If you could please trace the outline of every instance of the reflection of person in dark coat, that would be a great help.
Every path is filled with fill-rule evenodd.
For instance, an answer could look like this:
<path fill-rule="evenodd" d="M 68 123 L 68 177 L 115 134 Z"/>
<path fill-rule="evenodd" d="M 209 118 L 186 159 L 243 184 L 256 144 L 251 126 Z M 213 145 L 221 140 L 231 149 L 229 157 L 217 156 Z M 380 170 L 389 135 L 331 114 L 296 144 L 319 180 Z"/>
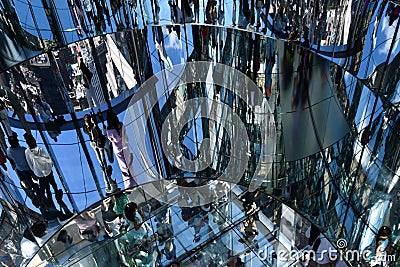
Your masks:
<path fill-rule="evenodd" d="M 8 103 L 12 108 L 14 112 L 18 117 L 21 124 L 25 131 L 30 134 L 31 132 L 30 128 L 26 120 L 25 116 L 25 112 L 21 104 L 21 100 L 11 91 L 11 89 L 1 86 L 0 89 L 0 97 L 3 97 Z"/>
<path fill-rule="evenodd" d="M 83 59 L 79 53 L 77 57 L 78 62 L 80 70 L 81 70 L 83 78 L 83 86 L 85 87 L 87 100 L 90 108 L 93 109 L 94 106 L 99 108 L 100 104 L 100 103 L 94 92 L 94 89 L 92 85 L 92 80 L 93 74 L 87 66 L 83 60 Z"/>

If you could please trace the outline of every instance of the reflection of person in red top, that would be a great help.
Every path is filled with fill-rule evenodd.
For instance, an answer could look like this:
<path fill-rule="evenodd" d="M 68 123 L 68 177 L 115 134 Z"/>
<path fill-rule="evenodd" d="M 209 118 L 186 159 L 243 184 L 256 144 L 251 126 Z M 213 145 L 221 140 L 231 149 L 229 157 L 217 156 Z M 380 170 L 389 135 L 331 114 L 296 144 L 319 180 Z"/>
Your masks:
<path fill-rule="evenodd" d="M 229 267 L 242 267 L 246 266 L 242 261 L 240 257 L 236 256 L 234 256 L 232 257 L 231 253 L 233 252 L 229 251 L 228 253 L 228 257 L 229 261 L 228 261 L 226 266 Z"/>
<path fill-rule="evenodd" d="M 399 16 L 400 12 L 400 6 L 398 5 L 397 5 L 390 14 L 389 17 L 389 25 L 391 26 L 394 22 Z"/>
<path fill-rule="evenodd" d="M 199 19 L 200 21 L 199 12 L 199 0 L 193 0 L 194 11 L 195 21 L 195 22 L 199 23 L 200 22 Z"/>
<path fill-rule="evenodd" d="M 216 24 L 217 18 L 217 9 L 216 7 L 217 1 L 213 0 L 209 0 L 207 3 L 206 10 L 206 23 L 209 24 Z"/>

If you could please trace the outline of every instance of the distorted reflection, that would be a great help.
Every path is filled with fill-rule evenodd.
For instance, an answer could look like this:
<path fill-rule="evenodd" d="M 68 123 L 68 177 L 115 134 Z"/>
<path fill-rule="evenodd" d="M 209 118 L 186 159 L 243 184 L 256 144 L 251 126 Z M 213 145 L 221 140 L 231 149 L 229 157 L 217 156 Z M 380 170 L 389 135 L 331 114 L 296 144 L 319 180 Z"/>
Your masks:
<path fill-rule="evenodd" d="M 336 49 L 332 46 L 341 46 L 339 50 L 350 48 L 357 52 L 362 48 L 360 44 L 369 38 L 365 37 L 372 32 L 373 39 L 377 38 L 377 25 L 383 20 L 387 20 L 388 27 L 394 27 L 398 17 L 399 4 L 389 1 L 372 1 L 352 4 L 345 0 L 326 3 L 322 1 L 310 1 L 281 3 L 272 1 L 255 0 L 250 2 L 242 1 L 227 2 L 220 0 L 209 0 L 205 1 L 193 0 L 183 1 L 169 0 L 155 1 L 151 0 L 141 1 L 71 0 L 62 2 L 53 0 L 45 1 L 29 2 L 4 0 L 0 5 L 1 17 L 0 27 L 4 46 L 1 52 L 3 61 L 0 67 L 3 70 L 33 56 L 39 52 L 52 47 L 60 47 L 88 37 L 99 36 L 107 33 L 145 27 L 156 24 L 179 24 L 196 23 L 235 27 L 282 38 L 288 38 L 292 40 L 309 40 L 311 48 L 331 54 Z M 368 32 L 370 26 L 375 30 Z"/>
<path fill-rule="evenodd" d="M 0 75 L 0 169 L 0 200 L 2 215 L 1 256 L 8 254 L 18 267 L 24 258 L 34 266 L 52 264 L 100 266 L 105 262 L 111 266 L 150 266 L 154 263 L 209 266 L 283 264 L 276 254 L 263 260 L 259 250 L 302 248 L 306 246 L 304 235 L 309 223 L 303 223 L 303 217 L 312 221 L 318 229 L 311 236 L 325 236 L 324 244 L 330 248 L 340 237 L 345 239 L 349 249 L 363 250 L 372 244 L 389 244 L 385 253 L 398 256 L 399 226 L 399 132 L 398 55 L 400 51 L 395 40 L 385 42 L 391 53 L 381 51 L 363 35 L 351 37 L 357 24 L 371 35 L 369 21 L 376 21 L 376 41 L 381 39 L 386 30 L 397 36 L 396 6 L 382 1 L 369 2 L 355 13 L 365 15 L 342 31 L 349 18 L 345 15 L 342 22 L 331 21 L 328 37 L 321 39 L 327 10 L 339 20 L 350 8 L 327 7 L 325 3 L 285 6 L 259 1 L 234 1 L 234 11 L 222 1 L 153 1 L 99 1 L 68 1 L 69 8 L 59 10 L 76 16 L 73 22 L 82 36 L 135 26 L 143 27 L 71 42 L 77 38 L 69 36 L 65 44 L 15 66 L 7 65 Z M 366 47 L 354 46 L 354 57 L 349 56 L 345 62 L 335 58 L 327 47 L 319 49 L 330 61 L 316 54 L 317 44 L 347 44 L 347 38 Z M 181 22 L 196 20 L 203 24 L 172 25 L 144 27 L 142 23 L 162 23 L 165 17 Z M 278 36 L 292 37 L 294 42 L 285 42 L 260 35 L 261 28 L 272 26 Z M 216 27 L 233 21 L 242 29 Z M 180 63 L 201 62 L 206 70 Z M 292 17 L 304 8 L 308 9 L 304 18 Z M 381 235 L 380 227 L 390 227 L 390 235 Z M 232 180 L 245 187 L 230 188 Z M 31 41 L 32 36 L 23 40 L 26 49 Z M 389 266 L 397 266 L 398 261 L 392 261 Z M 197 79 L 184 82 L 189 76 Z"/>
<path fill-rule="evenodd" d="M 279 248 L 286 251 L 291 242 L 282 240 L 290 237 L 290 233 L 297 227 L 303 236 L 310 222 L 299 216 L 285 226 L 289 232 L 281 232 L 273 233 L 272 223 L 277 222 L 274 212 L 283 207 L 260 190 L 254 195 L 240 187 L 218 202 L 198 207 L 184 208 L 179 206 L 182 195 L 168 196 L 174 198 L 173 205 L 168 205 L 154 198 L 148 199 L 140 188 L 136 188 L 129 195 L 119 191 L 115 196 L 105 199 L 88 210 L 78 215 L 58 232 L 49 237 L 50 230 L 44 224 L 40 233 L 36 230 L 43 222 L 37 222 L 30 228 L 38 243 L 34 250 L 40 249 L 30 263 L 46 261 L 46 264 L 79 264 L 95 264 L 92 266 L 101 266 L 106 263 L 115 266 L 171 266 L 175 263 L 179 266 L 191 266 L 195 264 L 203 266 L 226 266 L 230 261 L 241 262 L 246 266 L 250 264 L 261 266 L 269 266 L 271 259 L 269 255 L 260 255 Z M 293 263 L 300 259 L 287 257 L 286 263 Z M 306 243 L 296 244 L 296 250 L 305 248 Z M 276 263 L 281 264 L 286 262 L 281 256 Z M 31 249 L 24 245 L 27 253 Z M 328 240 L 325 245 L 332 247 Z M 48 240 L 45 244 L 38 240 Z M 53 252 L 50 256 L 46 250 Z M 196 246 L 201 249 L 193 250 Z M 122 202 L 117 200 L 123 198 Z"/>

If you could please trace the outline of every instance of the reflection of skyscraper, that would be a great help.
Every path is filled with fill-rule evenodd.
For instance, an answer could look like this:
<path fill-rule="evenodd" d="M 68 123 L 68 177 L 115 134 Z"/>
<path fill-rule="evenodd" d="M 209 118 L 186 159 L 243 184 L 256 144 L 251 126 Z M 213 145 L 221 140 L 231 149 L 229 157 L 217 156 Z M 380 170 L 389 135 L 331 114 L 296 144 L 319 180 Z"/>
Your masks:
<path fill-rule="evenodd" d="M 73 88 L 74 85 L 69 74 L 68 69 L 69 66 L 76 63 L 76 57 L 70 47 L 65 47 L 58 50 L 58 57 L 56 58 L 60 72 L 60 74 L 68 91 L 69 88 Z"/>
<path fill-rule="evenodd" d="M 118 88 L 113 65 L 111 57 L 107 48 L 106 42 L 102 42 L 96 47 L 97 53 L 103 73 L 105 74 L 107 81 L 107 90 L 111 96 L 111 94 L 112 94 L 111 98 L 116 97 L 118 94 Z"/>
<path fill-rule="evenodd" d="M 36 63 L 30 64 L 29 68 L 33 71 L 38 79 L 40 85 L 40 89 L 42 93 L 45 97 L 45 101 L 51 106 L 55 114 L 63 114 L 68 113 L 67 107 L 58 89 L 57 81 L 55 77 L 54 68 L 49 64 L 45 63 L 41 64 Z M 45 62 L 50 62 L 46 55 L 47 61 Z"/>
<path fill-rule="evenodd" d="M 66 44 L 66 40 L 65 36 L 57 10 L 53 0 L 42 0 L 42 2 L 46 15 L 48 21 L 55 40 L 56 41 L 58 45 L 64 45 Z"/>
<path fill-rule="evenodd" d="M 0 40 L 2 44 L 0 47 L 0 70 L 4 69 L 14 65 L 28 58 L 38 54 L 38 52 L 33 52 L 33 51 L 42 49 L 40 47 L 39 39 L 35 36 L 31 35 L 22 28 L 13 4 L 8 0 L 2 0 L 2 7 L 0 10 Z"/>
<path fill-rule="evenodd" d="M 81 47 L 81 51 L 83 58 L 84 58 L 89 69 L 93 74 L 93 76 L 91 80 L 92 85 L 94 89 L 94 93 L 96 98 L 97 98 L 100 103 L 104 103 L 105 101 L 104 96 L 102 91 L 98 73 L 92 56 L 91 53 L 97 53 L 97 51 L 90 51 L 85 47 Z"/>
<path fill-rule="evenodd" d="M 104 95 L 102 90 L 99 78 L 99 73 L 98 75 L 96 67 L 92 58 L 90 65 L 89 63 L 89 65 L 91 68 L 91 70 L 94 74 L 92 79 L 92 83 L 95 90 L 95 94 L 100 103 L 104 103 L 105 101 Z M 97 53 L 97 50 L 93 52 Z M 100 68 L 102 67 L 100 66 L 99 66 Z M 102 75 L 101 73 L 100 75 Z"/>

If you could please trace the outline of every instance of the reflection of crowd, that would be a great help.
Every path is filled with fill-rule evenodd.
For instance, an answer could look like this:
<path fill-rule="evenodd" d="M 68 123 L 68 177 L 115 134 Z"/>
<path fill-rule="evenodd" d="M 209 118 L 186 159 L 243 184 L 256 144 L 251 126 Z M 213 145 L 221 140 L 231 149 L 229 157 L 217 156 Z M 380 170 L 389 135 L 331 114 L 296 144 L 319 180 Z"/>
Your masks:
<path fill-rule="evenodd" d="M 41 92 L 39 80 L 31 70 L 21 67 L 21 69 L 16 68 L 14 73 L 11 73 L 11 77 L 15 76 L 16 80 L 11 84 L 12 88 L 6 86 L 2 86 L 0 92 L 0 103 L 2 122 L 8 136 L 12 135 L 9 121 L 7 117 L 8 113 L 7 109 L 11 109 L 13 112 L 12 117 L 17 116 L 25 132 L 30 134 L 31 130 L 25 116 L 26 113 L 39 116 L 32 119 L 40 120 L 44 125 L 45 130 L 48 132 L 49 136 L 57 142 L 57 136 L 61 133 L 60 128 L 64 122 L 64 116 L 55 116 L 55 115 L 50 105 L 40 96 Z"/>
<path fill-rule="evenodd" d="M 294 83 L 294 86 L 292 102 L 292 109 L 300 112 L 306 104 L 308 100 L 309 88 L 308 88 L 311 77 L 311 54 L 308 50 L 308 43 L 303 43 L 304 47 L 299 45 L 298 50 L 299 58 L 299 62 Z"/>
<path fill-rule="evenodd" d="M 45 220 L 51 221 L 57 224 L 57 221 L 63 221 L 71 217 L 72 213 L 63 200 L 63 190 L 58 188 L 53 172 L 53 162 L 49 155 L 40 147 L 38 146 L 24 114 L 28 111 L 35 116 L 36 112 L 50 133 L 50 129 L 46 126 L 53 122 L 53 116 L 51 107 L 38 96 L 36 88 L 40 85 L 30 71 L 26 69 L 24 73 L 21 72 L 22 68 L 11 72 L 11 78 L 19 78 L 18 80 L 11 79 L 11 88 L 3 85 L 0 92 L 2 113 L 2 125 L 7 135 L 9 146 L 5 143 L 3 130 L 0 131 L 2 133 L 0 155 L 1 163 L 5 171 L 6 169 L 5 163 L 7 159 L 15 171 L 20 182 L 20 186 L 31 200 L 33 205 L 39 209 L 42 216 Z M 11 130 L 8 114 L 9 107 L 17 115 L 22 126 L 25 131 L 24 137 L 28 147 L 20 146 L 17 133 Z M 22 98 L 28 108 L 24 108 L 22 104 Z M 32 239 L 32 235 L 26 235 L 28 239 Z M 3 171 L 0 178 L 4 179 Z M 60 207 L 57 208 L 55 203 Z"/>
<path fill-rule="evenodd" d="M 95 209 L 86 211 L 76 216 L 72 222 L 65 226 L 54 239 L 50 246 L 57 245 L 57 243 L 64 243 L 63 249 L 67 249 L 84 242 L 96 242 L 101 240 L 106 237 L 119 237 L 112 242 L 116 248 L 116 254 L 110 256 L 118 258 L 127 266 L 153 266 L 154 262 L 160 257 L 160 253 L 166 256 L 168 261 L 173 261 L 176 256 L 171 217 L 168 207 L 162 205 L 159 201 L 152 199 L 148 202 L 148 206 L 143 206 L 139 207 L 136 203 L 130 201 L 125 193 L 116 191 L 113 197 L 103 201 L 101 212 L 96 212 Z M 21 251 L 24 258 L 29 259 L 33 257 L 37 252 L 49 239 L 54 232 L 48 223 L 42 221 L 38 221 L 24 231 L 23 237 L 20 243 Z M 146 221 L 146 217 L 143 211 L 147 207 L 148 213 L 153 212 L 155 220 L 157 232 L 153 234 L 150 233 L 150 227 Z M 181 266 L 177 261 L 168 266 Z M 162 250 L 158 249 L 156 245 L 165 247 Z M 38 257 L 42 257 L 40 253 Z M 3 257 L 6 259 L 7 255 Z"/>
<path fill-rule="evenodd" d="M 306 31 L 305 36 L 307 37 L 308 31 L 319 31 L 323 28 L 324 20 L 326 16 L 326 9 L 318 0 L 314 5 L 309 3 L 301 7 L 305 17 L 298 15 L 299 8 L 293 0 L 286 4 L 274 3 L 268 0 L 255 0 L 250 2 L 242 1 L 238 1 L 239 11 L 236 10 L 237 6 L 236 0 L 234 4 L 232 18 L 232 24 L 244 29 L 261 30 L 265 32 L 268 23 L 270 12 L 272 12 L 273 22 L 271 23 L 279 37 L 288 37 L 292 29 L 297 29 L 301 26 L 302 30 Z M 142 13 L 142 22 L 146 24 L 159 23 L 159 16 L 161 8 L 159 1 L 151 1 L 145 2 L 113 0 L 108 5 L 106 1 L 102 0 L 95 0 L 91 1 L 87 0 L 69 0 L 68 2 L 71 15 L 77 30 L 78 35 L 83 36 L 83 34 L 96 33 L 96 35 L 103 34 L 106 30 L 106 22 L 111 29 L 115 25 L 117 30 L 130 29 L 138 26 L 139 18 L 139 13 Z M 200 4 L 199 0 L 187 0 L 183 1 L 169 0 L 168 5 L 170 12 L 171 22 L 181 24 L 195 22 L 200 23 Z M 221 0 L 208 0 L 203 2 L 204 8 L 204 22 L 208 24 L 224 24 L 224 16 L 225 2 Z M 115 20 L 111 24 L 111 17 Z M 260 29 L 262 24 L 264 24 L 264 28 Z M 296 5 L 296 9 L 292 8 Z M 324 12 L 320 12 L 321 8 Z"/>
<path fill-rule="evenodd" d="M 251 192 L 247 191 L 246 193 L 239 197 L 243 204 L 244 211 L 246 218 L 243 223 L 243 228 L 239 231 L 243 234 L 243 238 L 239 239 L 239 242 L 247 244 L 253 243 L 258 234 L 258 230 L 256 224 L 256 220 L 258 220 L 258 208 L 256 203 L 257 197 L 258 199 L 259 192 Z"/>
<path fill-rule="evenodd" d="M 49 136 L 56 140 L 61 131 L 61 127 L 65 122 L 63 116 L 57 116 L 50 104 L 45 101 L 41 91 L 41 80 L 27 67 L 19 67 L 8 72 L 9 86 L 3 83 L 0 89 L 0 116 L 1 120 L 0 135 L 0 164 L 4 171 L 0 172 L 0 179 L 7 181 L 5 176 L 7 168 L 5 162 L 9 161 L 19 180 L 21 188 L 32 203 L 40 211 L 39 217 L 48 222 L 48 226 L 38 223 L 25 231 L 24 238 L 21 243 L 22 255 L 27 259 L 31 258 L 43 244 L 48 237 L 47 233 L 53 228 L 57 228 L 73 215 L 70 209 L 63 199 L 65 194 L 58 184 L 57 177 L 53 172 L 54 160 L 51 150 L 47 151 L 38 145 L 31 129 L 32 122 L 28 122 L 26 114 L 31 114 L 36 126 L 42 131 L 46 130 Z M 107 120 L 108 128 L 103 124 L 102 130 L 98 127 L 96 116 L 92 114 L 85 117 L 90 143 L 95 151 L 102 169 L 106 186 L 106 193 L 110 194 L 117 190 L 116 180 L 112 176 L 112 167 L 106 162 L 113 163 L 115 153 L 122 172 L 125 188 L 136 185 L 135 176 L 132 166 L 133 157 L 129 150 L 124 126 L 113 112 L 109 110 Z M 75 222 L 80 230 L 80 237 L 84 239 L 97 240 L 102 229 L 96 229 L 101 225 L 94 223 L 95 219 L 88 214 L 77 217 Z M 18 122 L 25 131 L 24 136 L 27 146 L 21 145 L 16 132 L 11 128 L 9 114 L 13 117 L 18 116 Z M 71 243 L 71 235 L 63 231 L 59 239 L 65 243 Z M 99 117 L 104 121 L 100 113 Z M 13 112 L 13 116 L 9 110 Z"/>
<path fill-rule="evenodd" d="M 129 144 L 125 130 L 125 126 L 121 123 L 116 115 L 111 110 L 107 114 L 107 122 L 108 126 L 106 131 L 105 125 L 103 128 L 106 132 L 104 134 L 97 124 L 95 116 L 86 114 L 84 118 L 85 125 L 83 129 L 85 133 L 89 136 L 90 145 L 94 150 L 100 166 L 103 171 L 104 180 L 107 187 L 106 191 L 112 190 L 113 184 L 113 179 L 111 179 L 110 167 L 107 162 L 107 158 L 111 164 L 114 160 L 113 154 L 112 156 L 110 151 L 113 151 L 117 159 L 122 175 L 125 187 L 126 188 L 133 187 L 136 183 L 135 176 L 132 164 L 133 160 L 133 156 L 130 152 Z M 106 143 L 108 142 L 112 145 Z"/>
<path fill-rule="evenodd" d="M 224 239 L 224 233 L 221 237 L 216 233 L 214 224 L 217 224 L 220 233 L 230 227 L 227 220 L 230 212 L 224 210 L 222 206 L 229 203 L 227 198 L 213 203 L 196 207 L 181 207 L 174 220 L 179 220 L 179 212 L 189 228 L 193 228 L 195 233 L 194 243 L 198 245 L 206 244 L 201 250 L 191 251 L 190 255 L 177 255 L 177 249 L 174 241 L 176 236 L 183 235 L 176 232 L 177 222 L 172 222 L 171 210 L 177 208 L 166 205 L 153 198 L 148 200 L 144 203 L 133 202 L 132 199 L 137 198 L 136 194 L 127 194 L 117 188 L 111 197 L 101 201 L 101 209 L 94 207 L 76 216 L 73 221 L 61 230 L 57 236 L 53 237 L 54 242 L 47 243 L 50 247 L 57 246 L 53 243 L 65 243 L 64 249 L 69 249 L 80 244 L 84 246 L 93 242 L 101 241 L 107 238 L 113 238 L 113 242 L 108 242 L 107 249 L 116 252 L 111 256 L 127 266 L 136 266 L 149 267 L 162 260 L 165 266 L 182 266 L 178 259 L 185 259 L 199 266 L 246 266 L 242 255 L 258 250 L 257 239 L 259 231 L 255 223 L 260 220 L 258 213 L 262 211 L 264 216 L 268 216 L 266 210 L 271 202 L 260 190 L 253 193 L 246 191 L 237 197 L 242 203 L 243 227 L 240 231 L 242 237 L 238 241 L 243 243 L 244 250 L 238 254 L 229 248 L 230 241 Z M 328 267 L 334 266 L 338 267 L 346 266 L 343 260 L 339 258 L 334 246 L 316 226 L 312 224 L 305 233 L 306 246 L 304 252 L 298 260 L 311 267 L 315 266 Z M 28 258 L 32 257 L 49 239 L 53 232 L 50 224 L 39 221 L 25 230 L 21 245 L 22 253 Z M 391 266 L 390 257 L 386 256 L 392 254 L 391 231 L 389 227 L 383 226 L 379 230 L 375 240 L 367 249 L 373 252 L 368 259 L 368 266 Z M 276 265 L 276 254 L 267 260 Z M 301 249 L 300 244 L 296 243 L 296 247 Z M 214 232 L 219 238 L 213 238 Z M 382 263 L 382 259 L 390 259 Z M 331 254 L 325 253 L 332 250 Z M 222 215 L 222 219 L 217 218 Z"/>

